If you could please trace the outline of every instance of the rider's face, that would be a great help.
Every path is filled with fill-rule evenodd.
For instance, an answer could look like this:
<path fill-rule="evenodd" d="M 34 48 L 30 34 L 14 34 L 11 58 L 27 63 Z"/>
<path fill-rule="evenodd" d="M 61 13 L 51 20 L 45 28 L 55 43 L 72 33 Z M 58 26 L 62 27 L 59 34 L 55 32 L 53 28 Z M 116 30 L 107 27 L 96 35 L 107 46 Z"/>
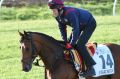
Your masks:
<path fill-rule="evenodd" d="M 53 13 L 53 16 L 56 17 L 59 15 L 58 10 L 56 9 L 51 9 Z"/>

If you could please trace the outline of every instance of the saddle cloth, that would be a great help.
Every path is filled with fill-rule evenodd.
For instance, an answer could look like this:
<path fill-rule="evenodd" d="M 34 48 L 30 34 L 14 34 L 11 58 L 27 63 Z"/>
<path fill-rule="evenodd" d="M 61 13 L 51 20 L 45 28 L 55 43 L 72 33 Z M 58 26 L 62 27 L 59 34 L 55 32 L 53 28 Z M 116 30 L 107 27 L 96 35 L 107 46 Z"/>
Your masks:
<path fill-rule="evenodd" d="M 97 77 L 105 75 L 110 75 L 115 73 L 115 67 L 114 60 L 112 54 L 110 50 L 107 46 L 103 44 L 99 44 L 96 49 L 95 53 L 92 57 L 93 59 L 96 63 L 94 66 L 94 68 L 96 75 L 92 76 L 94 77 Z"/>
<path fill-rule="evenodd" d="M 83 65 L 83 61 L 81 56 L 79 54 L 77 50 L 74 49 L 70 51 L 72 51 L 72 52 L 65 50 L 64 52 L 64 56 L 65 60 L 69 60 L 68 61 L 72 60 L 73 63 L 72 63 L 78 72 L 81 72 L 83 68 L 83 66 L 85 66 L 86 68 L 85 64 Z M 96 48 L 96 44 L 92 43 L 88 43 L 86 44 L 87 48 L 88 52 L 89 52 L 90 56 L 93 56 L 95 52 Z M 87 69 L 85 68 L 84 68 L 85 71 Z"/>

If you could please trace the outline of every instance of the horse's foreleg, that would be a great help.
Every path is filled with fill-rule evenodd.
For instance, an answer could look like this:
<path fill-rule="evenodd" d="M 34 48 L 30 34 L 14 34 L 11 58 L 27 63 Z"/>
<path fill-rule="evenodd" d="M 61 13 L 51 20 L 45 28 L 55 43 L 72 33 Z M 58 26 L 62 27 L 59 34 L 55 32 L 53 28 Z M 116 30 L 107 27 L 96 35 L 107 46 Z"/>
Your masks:
<path fill-rule="evenodd" d="M 47 79 L 51 79 L 51 75 L 48 69 L 45 68 L 45 77 L 43 78 Z"/>
<path fill-rule="evenodd" d="M 47 79 L 46 73 L 46 69 L 45 67 L 44 74 L 44 79 Z"/>

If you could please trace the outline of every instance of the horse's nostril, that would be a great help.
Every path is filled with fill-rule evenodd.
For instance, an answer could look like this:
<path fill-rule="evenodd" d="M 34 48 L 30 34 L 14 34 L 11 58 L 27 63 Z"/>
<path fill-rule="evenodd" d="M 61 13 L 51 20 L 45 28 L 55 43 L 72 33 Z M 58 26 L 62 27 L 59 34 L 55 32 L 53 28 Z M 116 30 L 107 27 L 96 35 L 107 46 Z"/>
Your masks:
<path fill-rule="evenodd" d="M 23 70 L 23 71 L 28 72 L 31 70 L 31 67 L 28 65 L 24 67 Z"/>
<path fill-rule="evenodd" d="M 30 70 L 27 68 L 23 68 L 23 71 L 28 72 Z"/>

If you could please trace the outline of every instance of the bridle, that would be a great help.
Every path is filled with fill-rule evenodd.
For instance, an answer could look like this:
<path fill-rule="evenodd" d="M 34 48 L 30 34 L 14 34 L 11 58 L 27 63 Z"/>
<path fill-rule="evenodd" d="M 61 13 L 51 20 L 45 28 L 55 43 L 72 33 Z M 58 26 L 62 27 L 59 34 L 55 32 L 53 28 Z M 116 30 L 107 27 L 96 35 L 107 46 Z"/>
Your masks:
<path fill-rule="evenodd" d="M 32 57 L 31 55 L 32 61 L 33 62 L 37 56 L 37 52 L 38 52 L 36 47 L 33 41 L 32 33 L 29 34 L 29 38 L 31 45 L 31 49 Z M 33 64 L 36 66 L 44 67 L 45 66 L 39 65 L 39 60 L 40 62 L 41 58 L 37 59 L 36 60 Z"/>
<path fill-rule="evenodd" d="M 33 62 L 34 60 L 37 56 L 37 50 L 32 38 L 32 33 L 30 33 L 29 36 L 30 43 L 31 47 L 31 51 L 32 55 L 31 55 Z"/>

